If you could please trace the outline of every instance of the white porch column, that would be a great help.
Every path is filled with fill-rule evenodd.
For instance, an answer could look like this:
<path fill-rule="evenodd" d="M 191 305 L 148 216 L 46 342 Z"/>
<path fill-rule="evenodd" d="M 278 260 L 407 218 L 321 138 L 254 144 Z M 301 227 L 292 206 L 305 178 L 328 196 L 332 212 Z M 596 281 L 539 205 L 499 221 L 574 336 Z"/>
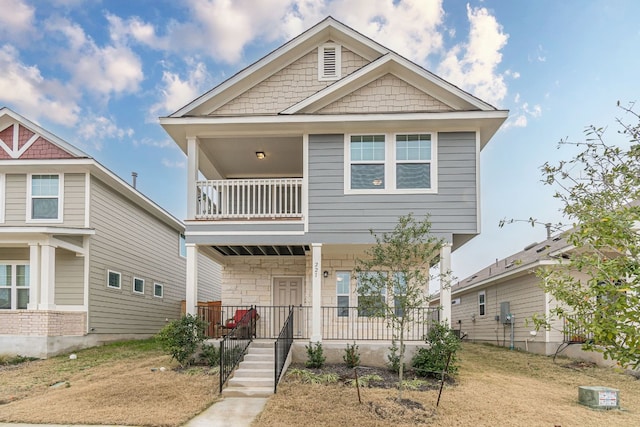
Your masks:
<path fill-rule="evenodd" d="M 196 215 L 197 197 L 198 198 L 196 184 L 198 180 L 199 148 L 197 137 L 187 137 L 187 186 L 187 219 L 191 220 L 195 219 Z"/>
<path fill-rule="evenodd" d="M 38 243 L 29 243 L 30 250 L 29 271 L 29 302 L 27 308 L 30 310 L 37 310 L 40 297 L 40 247 Z"/>
<path fill-rule="evenodd" d="M 186 314 L 197 315 L 198 276 L 198 258 L 199 250 L 197 244 L 187 243 L 186 246 Z"/>
<path fill-rule="evenodd" d="M 312 327 L 311 342 L 322 342 L 322 333 L 321 329 L 322 325 L 321 300 L 322 272 L 322 265 L 321 261 L 322 253 L 322 243 L 312 243 L 311 248 L 312 246 Z"/>
<path fill-rule="evenodd" d="M 38 307 L 41 310 L 51 310 L 55 309 L 55 259 L 56 247 L 46 244 L 41 246 L 40 283 L 40 297 Z"/>
<path fill-rule="evenodd" d="M 440 320 L 442 324 L 451 327 L 451 244 L 449 243 L 443 245 L 440 251 L 440 303 L 442 307 Z"/>

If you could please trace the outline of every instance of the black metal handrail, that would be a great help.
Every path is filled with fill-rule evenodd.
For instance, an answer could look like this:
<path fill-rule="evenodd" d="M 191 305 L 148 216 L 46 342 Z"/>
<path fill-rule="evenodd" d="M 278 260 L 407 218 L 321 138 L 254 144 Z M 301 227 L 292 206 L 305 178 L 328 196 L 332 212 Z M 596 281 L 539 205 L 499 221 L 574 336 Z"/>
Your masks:
<path fill-rule="evenodd" d="M 290 307 L 289 314 L 274 344 L 275 363 L 274 384 L 274 395 L 277 391 L 277 386 L 294 339 L 294 312 L 293 307 Z"/>
<path fill-rule="evenodd" d="M 242 317 L 237 321 L 233 327 L 228 329 L 226 334 L 220 342 L 220 370 L 219 374 L 220 380 L 220 391 L 221 393 L 224 385 L 240 362 L 252 340 L 255 335 L 257 315 L 256 307 L 249 307 Z"/>

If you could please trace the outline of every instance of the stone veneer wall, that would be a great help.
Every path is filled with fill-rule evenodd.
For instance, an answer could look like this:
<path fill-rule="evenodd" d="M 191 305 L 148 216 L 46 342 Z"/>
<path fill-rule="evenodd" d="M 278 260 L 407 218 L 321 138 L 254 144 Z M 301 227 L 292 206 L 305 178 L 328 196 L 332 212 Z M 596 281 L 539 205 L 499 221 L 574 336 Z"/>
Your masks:
<path fill-rule="evenodd" d="M 0 335 L 31 336 L 38 336 L 42 337 L 53 336 L 81 336 L 86 334 L 87 316 L 86 312 L 39 311 L 23 310 L 17 310 L 15 311 L 0 311 Z"/>

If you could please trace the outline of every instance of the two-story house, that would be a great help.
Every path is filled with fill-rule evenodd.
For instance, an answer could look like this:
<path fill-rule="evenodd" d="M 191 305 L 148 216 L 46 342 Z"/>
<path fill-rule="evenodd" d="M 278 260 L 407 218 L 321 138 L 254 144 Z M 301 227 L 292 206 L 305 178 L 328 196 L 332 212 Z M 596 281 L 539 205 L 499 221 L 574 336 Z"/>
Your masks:
<path fill-rule="evenodd" d="M 0 108 L 0 354 L 7 353 L 43 357 L 116 339 L 147 337 L 159 331 L 169 320 L 180 316 L 181 301 L 185 298 L 186 251 L 184 244 L 184 225 L 141 193 L 82 151 L 7 108 Z M 206 249 L 199 251 L 199 298 L 203 301 L 220 299 L 220 268 L 208 255 Z"/>
<path fill-rule="evenodd" d="M 316 341 L 331 338 L 337 320 L 347 321 L 352 326 L 368 320 L 358 308 L 354 262 L 374 240 L 370 232 L 392 231 L 400 216 L 413 213 L 420 219 L 429 213 L 434 234 L 448 241 L 440 254 L 441 269 L 449 272 L 451 253 L 480 232 L 479 154 L 509 115 L 507 111 L 499 110 L 339 22 L 329 17 L 169 116 L 159 119 L 162 126 L 188 157 L 186 238 L 187 242 L 187 311 L 196 312 L 198 285 L 197 269 L 200 252 L 213 250 L 222 266 L 222 305 L 276 307 L 293 305 L 302 308 L 296 335 Z M 450 321 L 449 289 L 445 279 L 442 294 L 443 320 Z M 263 322 L 273 317 L 259 311 Z"/>

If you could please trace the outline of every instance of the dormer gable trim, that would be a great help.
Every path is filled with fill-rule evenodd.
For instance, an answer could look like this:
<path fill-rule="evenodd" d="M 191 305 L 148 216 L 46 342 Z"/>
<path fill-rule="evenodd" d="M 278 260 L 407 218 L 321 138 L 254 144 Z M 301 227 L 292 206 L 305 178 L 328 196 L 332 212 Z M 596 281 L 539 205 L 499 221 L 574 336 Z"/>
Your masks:
<path fill-rule="evenodd" d="M 281 46 L 246 68 L 240 71 L 230 78 L 172 114 L 167 117 L 175 118 L 189 116 L 205 116 L 265 79 L 279 71 L 319 46 L 331 42 L 345 47 L 366 59 L 372 61 L 389 52 L 385 47 L 331 17 L 327 17 L 323 21 Z"/>
<path fill-rule="evenodd" d="M 281 112 L 286 115 L 307 113 L 312 114 L 352 92 L 379 78 L 388 73 L 392 74 L 423 91 L 433 97 L 456 110 L 468 111 L 470 110 L 495 111 L 496 108 L 441 78 L 412 62 L 393 52 L 389 52 L 385 55 L 363 67 L 359 70 Z"/>

